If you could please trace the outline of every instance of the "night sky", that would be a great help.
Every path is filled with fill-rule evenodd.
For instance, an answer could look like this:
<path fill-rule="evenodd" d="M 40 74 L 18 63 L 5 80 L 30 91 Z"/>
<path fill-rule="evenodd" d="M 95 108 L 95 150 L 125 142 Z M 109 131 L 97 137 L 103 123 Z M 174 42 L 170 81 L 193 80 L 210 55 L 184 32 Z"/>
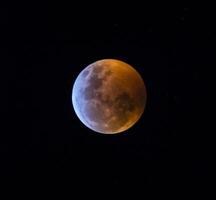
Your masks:
<path fill-rule="evenodd" d="M 208 124 L 210 106 L 208 99 L 209 83 L 208 74 L 211 68 L 216 67 L 215 52 L 216 31 L 214 17 L 214 11 L 211 6 L 171 5 L 135 5 L 114 5 L 105 2 L 97 7 L 58 3 L 46 4 L 19 4 L 1 7 L 0 23 L 3 28 L 1 51 L 2 59 L 7 79 L 2 85 L 6 85 L 7 98 L 3 97 L 2 112 L 8 122 L 3 124 L 0 143 L 1 166 L 0 175 L 2 181 L 9 187 L 19 185 L 38 190 L 50 188 L 62 189 L 72 194 L 79 189 L 84 193 L 89 188 L 96 192 L 102 189 L 110 193 L 117 191 L 124 194 L 130 191 L 145 193 L 151 190 L 156 193 L 160 191 L 193 191 L 200 192 L 210 188 L 210 154 L 212 147 L 209 143 L 212 132 Z M 97 60 L 106 58 L 112 58 L 124 61 L 132 65 L 141 75 L 145 82 L 147 90 L 147 103 L 145 111 L 140 120 L 130 129 L 122 134 L 112 135 L 104 135 L 93 132 L 82 124 L 75 114 L 72 106 L 71 97 L 73 83 L 81 70 L 89 64 Z"/>

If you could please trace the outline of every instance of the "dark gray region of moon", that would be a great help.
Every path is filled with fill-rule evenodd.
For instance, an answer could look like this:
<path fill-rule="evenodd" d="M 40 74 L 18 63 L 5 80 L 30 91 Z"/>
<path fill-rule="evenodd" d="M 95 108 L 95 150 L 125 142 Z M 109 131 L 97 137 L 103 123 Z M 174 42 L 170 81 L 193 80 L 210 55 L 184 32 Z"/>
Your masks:
<path fill-rule="evenodd" d="M 83 94 L 86 101 L 91 102 L 91 100 L 93 100 L 98 103 L 96 107 L 89 105 L 86 109 L 86 114 L 88 118 L 95 122 L 100 123 L 100 125 L 96 128 L 99 129 L 109 131 L 110 127 L 112 129 L 118 129 L 122 127 L 128 120 L 130 117 L 130 112 L 133 112 L 136 106 L 135 102 L 134 101 L 130 95 L 126 92 L 120 92 L 118 96 L 113 97 L 112 94 L 102 94 L 101 88 L 103 87 L 103 83 L 106 81 L 108 76 L 111 76 L 112 72 L 109 70 L 104 71 L 105 67 L 98 66 L 93 69 L 91 73 L 90 77 L 88 81 L 88 85 L 84 90 Z M 106 116 L 104 112 L 105 108 L 106 108 L 110 109 L 113 113 L 112 115 L 116 117 L 117 118 L 113 121 L 109 119 L 113 116 Z M 105 120 L 108 124 L 109 125 L 106 127 L 100 127 Z M 83 75 L 85 75 L 89 74 L 89 72 L 85 70 Z M 102 77 L 101 74 L 103 72 L 104 75 Z"/>
<path fill-rule="evenodd" d="M 87 70 L 85 70 L 82 72 L 82 76 L 85 78 L 89 73 L 89 70 L 85 69 Z"/>

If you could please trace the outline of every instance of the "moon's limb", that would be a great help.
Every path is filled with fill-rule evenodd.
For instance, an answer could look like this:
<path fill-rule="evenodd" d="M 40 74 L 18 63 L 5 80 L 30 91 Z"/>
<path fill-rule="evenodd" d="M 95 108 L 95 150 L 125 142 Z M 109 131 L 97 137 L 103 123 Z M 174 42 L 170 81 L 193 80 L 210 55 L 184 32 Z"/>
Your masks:
<path fill-rule="evenodd" d="M 82 71 L 76 80 L 73 89 L 72 99 L 74 108 L 76 113 L 80 119 L 85 125 L 94 130 L 101 133 L 105 133 L 109 134 L 121 132 L 131 127 L 140 117 L 144 110 L 146 99 L 146 92 L 144 82 L 138 73 L 131 67 L 127 64 L 120 61 L 109 59 L 98 61 L 90 65 Z"/>

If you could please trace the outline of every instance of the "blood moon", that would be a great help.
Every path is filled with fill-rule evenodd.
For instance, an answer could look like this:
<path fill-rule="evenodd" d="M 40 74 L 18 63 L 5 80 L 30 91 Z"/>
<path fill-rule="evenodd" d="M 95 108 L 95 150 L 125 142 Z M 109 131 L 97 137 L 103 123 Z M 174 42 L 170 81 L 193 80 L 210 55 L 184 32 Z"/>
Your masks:
<path fill-rule="evenodd" d="M 139 119 L 144 111 L 147 99 L 145 83 L 137 71 L 133 67 L 126 63 L 119 60 L 111 59 L 104 59 L 92 63 L 82 70 L 76 79 L 72 91 L 72 104 L 76 114 L 83 124 L 84 124 L 89 128 L 97 132 L 105 134 L 114 134 L 122 132 L 133 126 Z"/>

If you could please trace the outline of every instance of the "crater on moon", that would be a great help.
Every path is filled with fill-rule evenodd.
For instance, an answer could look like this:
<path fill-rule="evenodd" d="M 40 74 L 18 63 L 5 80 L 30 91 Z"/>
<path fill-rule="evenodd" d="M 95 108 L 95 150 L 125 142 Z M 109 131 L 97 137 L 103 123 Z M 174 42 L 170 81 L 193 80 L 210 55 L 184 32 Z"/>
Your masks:
<path fill-rule="evenodd" d="M 86 126 L 95 131 L 110 134 L 125 131 L 137 122 L 144 110 L 146 102 L 146 89 L 142 79 L 138 72 L 129 65 L 121 61 L 110 59 L 104 59 L 106 60 L 101 60 L 94 63 L 85 68 L 80 74 L 75 81 L 72 93 L 72 101 L 75 111 L 79 118 Z"/>

